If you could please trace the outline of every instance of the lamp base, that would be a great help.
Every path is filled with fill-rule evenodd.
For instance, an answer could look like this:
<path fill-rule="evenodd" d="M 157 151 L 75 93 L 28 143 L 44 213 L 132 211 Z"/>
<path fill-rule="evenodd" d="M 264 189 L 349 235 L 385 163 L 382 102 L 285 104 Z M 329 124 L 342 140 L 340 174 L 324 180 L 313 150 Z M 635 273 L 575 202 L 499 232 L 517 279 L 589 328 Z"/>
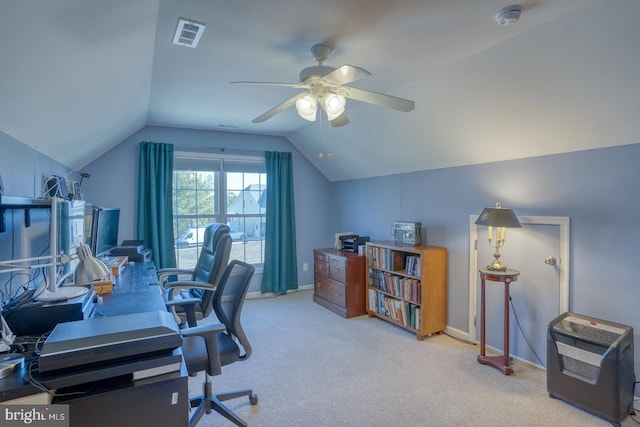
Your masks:
<path fill-rule="evenodd" d="M 68 286 L 64 287 L 59 287 L 53 292 L 48 290 L 44 290 L 41 294 L 36 297 L 35 300 L 41 302 L 49 302 L 62 301 L 82 296 L 88 293 L 89 288 L 85 287 L 73 286 Z"/>
<path fill-rule="evenodd" d="M 492 263 L 488 265 L 487 264 L 487 269 L 493 271 L 506 271 L 507 269 L 506 265 L 503 264 L 500 259 L 500 254 L 499 250 L 501 245 L 499 244 L 500 242 L 499 241 L 497 245 L 496 243 L 495 251 L 493 255 L 494 259 Z"/>
<path fill-rule="evenodd" d="M 506 271 L 507 269 L 506 265 L 505 265 L 501 262 L 499 258 L 496 258 L 491 264 L 487 265 L 487 270 L 496 271 Z"/>

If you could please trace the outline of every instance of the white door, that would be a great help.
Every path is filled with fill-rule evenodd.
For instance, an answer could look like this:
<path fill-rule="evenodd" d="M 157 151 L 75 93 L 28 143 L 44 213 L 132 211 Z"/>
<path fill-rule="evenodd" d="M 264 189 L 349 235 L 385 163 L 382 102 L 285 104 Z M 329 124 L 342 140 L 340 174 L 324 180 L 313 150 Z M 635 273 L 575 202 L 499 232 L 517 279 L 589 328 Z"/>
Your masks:
<path fill-rule="evenodd" d="M 501 250 L 501 259 L 508 268 L 521 271 L 518 280 L 510 285 L 510 294 L 509 315 L 510 321 L 509 336 L 510 356 L 540 366 L 546 366 L 546 335 L 549 322 L 560 314 L 568 310 L 568 225 L 568 218 L 546 217 L 519 217 L 523 227 L 518 229 L 508 229 L 505 246 Z M 504 283 L 487 281 L 485 285 L 486 289 L 486 345 L 502 353 L 503 348 L 504 300 Z M 493 260 L 494 249 L 488 246 L 486 227 L 477 227 L 476 273 L 474 278 L 476 299 L 473 306 L 477 320 L 474 337 L 479 342 L 480 322 L 480 282 L 477 268 L 483 268 Z"/>

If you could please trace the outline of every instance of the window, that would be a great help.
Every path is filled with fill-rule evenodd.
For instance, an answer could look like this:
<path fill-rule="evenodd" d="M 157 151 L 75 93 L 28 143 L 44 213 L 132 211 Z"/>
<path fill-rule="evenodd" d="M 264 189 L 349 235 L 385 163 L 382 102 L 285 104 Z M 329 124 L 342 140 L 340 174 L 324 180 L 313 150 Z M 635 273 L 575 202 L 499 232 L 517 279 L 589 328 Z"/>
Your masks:
<path fill-rule="evenodd" d="M 230 228 L 233 241 L 230 259 L 238 259 L 260 267 L 264 259 L 264 242 L 266 218 L 266 173 L 263 157 L 216 155 L 190 152 L 174 152 L 173 209 L 177 268 L 191 268 L 195 266 L 203 240 L 205 227 L 210 223 L 219 222 L 227 224 Z"/>

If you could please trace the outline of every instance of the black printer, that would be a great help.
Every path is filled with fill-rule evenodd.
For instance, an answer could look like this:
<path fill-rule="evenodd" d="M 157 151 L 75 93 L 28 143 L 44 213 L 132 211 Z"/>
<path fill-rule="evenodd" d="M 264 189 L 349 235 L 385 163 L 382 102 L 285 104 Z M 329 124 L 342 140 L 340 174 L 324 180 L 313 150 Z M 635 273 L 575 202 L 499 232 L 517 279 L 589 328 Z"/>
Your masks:
<path fill-rule="evenodd" d="M 129 261 L 136 262 L 142 262 L 151 261 L 151 249 L 144 248 L 143 244 L 142 246 L 143 241 L 139 240 L 124 240 L 121 245 L 113 248 L 109 251 L 109 256 L 117 257 L 118 256 L 127 256 Z"/>
<path fill-rule="evenodd" d="M 346 252 L 359 253 L 359 247 L 364 245 L 370 240 L 368 236 L 348 235 L 340 236 L 341 250 Z"/>

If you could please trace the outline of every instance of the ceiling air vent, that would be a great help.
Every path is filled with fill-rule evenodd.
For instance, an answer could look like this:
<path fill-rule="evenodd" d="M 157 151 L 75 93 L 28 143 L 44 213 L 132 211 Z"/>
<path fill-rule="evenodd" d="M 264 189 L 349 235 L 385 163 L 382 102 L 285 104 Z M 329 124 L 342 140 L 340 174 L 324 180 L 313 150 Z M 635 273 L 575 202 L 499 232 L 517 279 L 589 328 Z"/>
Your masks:
<path fill-rule="evenodd" d="M 197 45 L 205 28 L 206 24 L 182 18 L 180 17 L 173 41 L 174 44 L 195 48 Z"/>

